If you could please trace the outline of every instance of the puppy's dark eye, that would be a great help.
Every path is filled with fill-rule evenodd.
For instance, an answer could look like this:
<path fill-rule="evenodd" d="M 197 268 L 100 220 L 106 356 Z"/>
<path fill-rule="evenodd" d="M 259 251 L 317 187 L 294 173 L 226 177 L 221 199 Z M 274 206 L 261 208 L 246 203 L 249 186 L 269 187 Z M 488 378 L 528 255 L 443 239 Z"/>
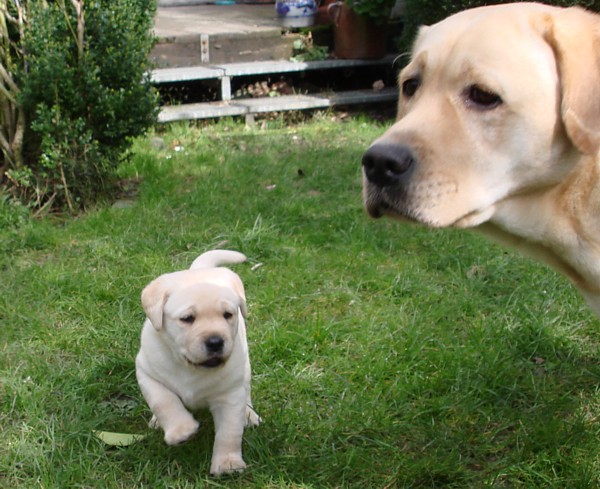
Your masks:
<path fill-rule="evenodd" d="M 230 320 L 233 316 L 234 315 L 230 312 L 227 311 L 223 313 L 223 317 L 227 320 Z"/>
<path fill-rule="evenodd" d="M 192 324 L 194 322 L 195 318 L 193 315 L 187 315 L 180 318 L 181 321 L 188 324 Z"/>
<path fill-rule="evenodd" d="M 415 77 L 416 78 L 410 78 L 406 80 L 402 83 L 402 93 L 405 97 L 409 98 L 413 96 L 416 92 L 420 86 L 421 80 Z"/>
<path fill-rule="evenodd" d="M 469 87 L 467 93 L 467 97 L 468 101 L 476 105 L 480 108 L 487 109 L 492 109 L 498 106 L 503 102 L 499 95 L 488 90 L 482 88 L 476 85 L 472 85 L 474 86 Z"/>

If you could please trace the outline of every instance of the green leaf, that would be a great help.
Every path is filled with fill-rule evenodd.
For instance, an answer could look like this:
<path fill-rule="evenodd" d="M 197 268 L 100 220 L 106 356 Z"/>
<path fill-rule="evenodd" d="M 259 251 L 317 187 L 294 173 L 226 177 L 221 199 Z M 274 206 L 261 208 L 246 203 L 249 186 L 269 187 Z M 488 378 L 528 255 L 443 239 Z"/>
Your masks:
<path fill-rule="evenodd" d="M 128 446 L 132 444 L 145 438 L 147 435 L 135 434 L 118 433 L 112 432 L 98 431 L 94 430 L 93 433 L 96 437 L 108 445 L 115 446 Z"/>

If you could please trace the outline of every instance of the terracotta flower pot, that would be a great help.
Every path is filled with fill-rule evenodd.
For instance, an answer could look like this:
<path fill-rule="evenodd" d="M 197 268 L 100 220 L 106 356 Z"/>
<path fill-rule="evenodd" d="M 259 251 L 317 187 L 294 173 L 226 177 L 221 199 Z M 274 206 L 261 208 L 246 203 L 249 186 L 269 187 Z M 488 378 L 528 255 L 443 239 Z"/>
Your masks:
<path fill-rule="evenodd" d="M 333 3 L 340 1 L 338 0 L 321 0 L 321 1 L 318 7 L 315 22 L 317 24 L 331 24 L 332 20 L 328 11 L 328 7 Z"/>
<path fill-rule="evenodd" d="M 338 58 L 349 59 L 377 59 L 383 57 L 386 53 L 386 25 L 378 24 L 368 18 L 358 15 L 349 7 L 339 0 L 329 5 L 328 10 L 330 16 L 333 22 L 334 40 L 334 53 Z"/>

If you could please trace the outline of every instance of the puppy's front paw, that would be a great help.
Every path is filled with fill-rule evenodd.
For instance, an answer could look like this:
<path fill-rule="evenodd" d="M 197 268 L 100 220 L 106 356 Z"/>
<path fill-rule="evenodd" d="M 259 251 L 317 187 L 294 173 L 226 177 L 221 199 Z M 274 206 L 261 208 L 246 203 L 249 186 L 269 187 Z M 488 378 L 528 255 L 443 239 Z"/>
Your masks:
<path fill-rule="evenodd" d="M 199 424 L 196 420 L 192 418 L 171 427 L 165 431 L 165 435 L 164 440 L 169 445 L 177 445 L 183 443 L 187 441 L 195 435 L 199 428 Z"/>
<path fill-rule="evenodd" d="M 156 429 L 160 428 L 160 426 L 158 420 L 154 414 L 148 424 L 148 426 L 152 429 Z"/>
<path fill-rule="evenodd" d="M 259 425 L 262 421 L 262 420 L 254 410 L 252 406 L 247 406 L 246 408 L 246 412 L 245 416 L 246 422 L 245 426 L 250 427 L 254 427 Z"/>
<path fill-rule="evenodd" d="M 228 454 L 230 455 L 223 456 L 213 460 L 211 465 L 210 474 L 213 476 L 217 476 L 242 471 L 247 467 L 241 456 L 236 454 Z"/>

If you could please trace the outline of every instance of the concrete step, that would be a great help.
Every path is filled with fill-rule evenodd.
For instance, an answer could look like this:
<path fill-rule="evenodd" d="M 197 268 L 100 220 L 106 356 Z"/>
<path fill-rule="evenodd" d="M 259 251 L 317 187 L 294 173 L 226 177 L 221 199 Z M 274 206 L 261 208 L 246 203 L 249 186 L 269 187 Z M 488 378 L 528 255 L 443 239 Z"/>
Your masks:
<path fill-rule="evenodd" d="M 220 81 L 220 100 L 227 101 L 232 100 L 231 79 L 237 76 L 245 76 L 279 74 L 296 72 L 315 71 L 323 71 L 339 69 L 359 68 L 373 66 L 392 66 L 395 56 L 391 55 L 377 60 L 348 60 L 338 59 L 304 62 L 294 62 L 285 60 L 273 61 L 263 61 L 223 64 L 219 65 L 204 65 L 189 67 L 167 68 L 154 70 L 151 74 L 151 81 L 158 85 L 166 83 L 182 83 L 200 80 L 216 79 Z"/>
<path fill-rule="evenodd" d="M 248 76 L 310 71 L 322 71 L 326 77 L 328 70 L 360 68 L 374 66 L 392 66 L 395 56 L 391 55 L 377 60 L 343 60 L 339 59 L 304 62 L 294 62 L 284 60 L 220 64 L 158 69 L 151 73 L 151 81 L 158 85 L 168 83 L 184 83 L 193 81 L 214 79 L 220 81 L 220 100 L 216 102 L 196 103 L 167 106 L 163 106 L 159 114 L 159 122 L 213 118 L 228 116 L 245 116 L 249 118 L 258 113 L 327 108 L 332 106 L 393 102 L 397 101 L 398 93 L 396 88 L 388 88 L 378 91 L 371 89 L 299 95 L 293 95 L 239 99 L 232 100 L 231 79 L 237 76 Z"/>
<path fill-rule="evenodd" d="M 396 56 L 390 55 L 383 58 L 374 60 L 330 59 L 326 60 L 303 62 L 296 62 L 285 60 L 228 63 L 224 64 L 211 64 L 185 67 L 165 68 L 153 70 L 151 77 L 152 82 L 157 84 L 166 83 L 182 82 L 215 78 L 254 75 L 297 72 L 311 70 L 321 70 L 362 67 L 379 65 L 380 66 L 387 65 L 391 66 Z"/>
<path fill-rule="evenodd" d="M 225 63 L 243 61 L 286 59 L 292 55 L 292 45 L 297 36 L 288 35 L 284 33 L 273 4 L 197 5 L 189 5 L 182 2 L 182 6 L 166 7 L 159 7 L 155 21 L 154 32 L 157 38 L 157 43 L 151 54 L 151 60 L 159 67 L 179 67 L 192 66 L 204 63 Z"/>
<path fill-rule="evenodd" d="M 378 91 L 372 90 L 357 90 L 333 93 L 325 93 L 309 95 L 296 95 L 233 100 L 207 103 L 187 104 L 176 106 L 164 106 L 159 113 L 159 122 L 168 122 L 199 119 L 216 118 L 227 116 L 245 116 L 248 120 L 252 120 L 254 114 L 285 111 L 315 109 L 358 104 L 385 103 L 395 103 L 398 97 L 398 90 L 394 88 L 386 88 Z"/>
<path fill-rule="evenodd" d="M 159 39 L 153 55 L 157 68 L 150 74 L 154 85 L 188 83 L 201 80 L 217 80 L 219 84 L 218 101 L 214 102 L 163 106 L 159 115 L 160 122 L 233 116 L 245 116 L 248 120 L 258 113 L 325 108 L 333 106 L 385 102 L 394 102 L 397 98 L 396 88 L 377 91 L 371 89 L 321 93 L 306 95 L 292 95 L 232 100 L 232 79 L 236 77 L 248 77 L 310 71 L 323 73 L 324 81 L 333 70 L 392 66 L 394 55 L 377 60 L 352 60 L 334 59 L 306 62 L 290 62 L 294 37 L 285 36 L 272 5 L 239 5 L 228 7 L 212 5 L 192 7 L 160 8 L 154 31 Z"/>

